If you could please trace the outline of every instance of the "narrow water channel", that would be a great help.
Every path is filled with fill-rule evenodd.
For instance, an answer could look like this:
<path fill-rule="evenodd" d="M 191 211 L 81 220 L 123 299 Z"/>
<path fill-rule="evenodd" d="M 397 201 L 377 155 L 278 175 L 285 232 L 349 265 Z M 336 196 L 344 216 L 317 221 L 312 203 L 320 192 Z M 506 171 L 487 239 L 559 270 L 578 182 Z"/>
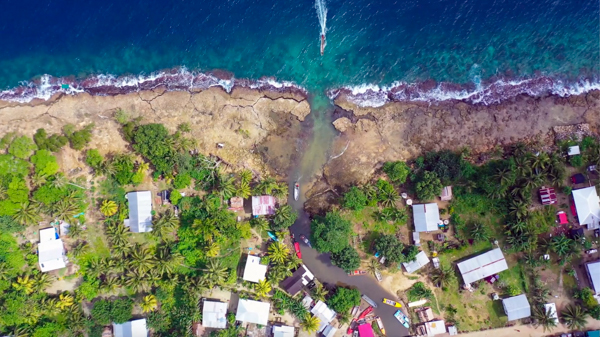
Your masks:
<path fill-rule="evenodd" d="M 305 194 L 307 185 L 319 177 L 325 164 L 330 157 L 330 150 L 334 139 L 337 135 L 337 131 L 333 127 L 330 117 L 334 109 L 332 102 L 323 93 L 308 97 L 311 106 L 312 132 L 300 161 L 290 169 L 290 198 L 289 202 L 299 213 L 298 219 L 291 228 L 297 239 L 302 234 L 310 237 L 310 215 L 304 211 Z M 317 279 L 323 283 L 343 286 L 354 287 L 377 303 L 379 307 L 374 310 L 375 315 L 380 316 L 386 329 L 387 336 L 398 337 L 410 335 L 408 330 L 397 321 L 393 315 L 397 309 L 382 303 L 383 298 L 393 299 L 397 297 L 383 289 L 373 275 L 349 276 L 341 269 L 332 265 L 329 254 L 322 254 L 300 242 L 303 260 L 304 264 L 313 272 Z M 293 185 L 296 180 L 300 181 L 301 193 L 298 201 L 293 200 Z"/>

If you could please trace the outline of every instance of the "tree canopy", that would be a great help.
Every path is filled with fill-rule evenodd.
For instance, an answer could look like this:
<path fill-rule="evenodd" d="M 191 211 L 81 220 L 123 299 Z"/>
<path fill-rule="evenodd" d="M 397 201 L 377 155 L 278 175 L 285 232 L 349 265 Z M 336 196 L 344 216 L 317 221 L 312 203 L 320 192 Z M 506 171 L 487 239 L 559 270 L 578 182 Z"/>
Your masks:
<path fill-rule="evenodd" d="M 394 183 L 402 184 L 406 182 L 407 178 L 410 173 L 410 169 L 406 163 L 401 161 L 396 161 L 394 162 L 386 162 L 383 166 L 383 171 L 387 174 L 391 181 L 396 182 Z"/>
<path fill-rule="evenodd" d="M 343 196 L 342 203 L 343 207 L 354 210 L 362 210 L 367 205 L 368 201 L 366 194 L 362 190 L 355 186 L 352 186 Z"/>
<path fill-rule="evenodd" d="M 349 237 L 351 233 L 351 228 L 352 224 L 348 221 L 343 219 L 338 212 L 329 212 L 323 217 L 316 217 L 311 223 L 311 238 L 316 249 L 320 252 L 325 252 L 338 253 L 348 245 Z"/>
<path fill-rule="evenodd" d="M 351 308 L 360 304 L 361 298 L 360 292 L 356 289 L 352 288 L 341 287 L 337 287 L 334 294 L 327 300 L 327 304 L 336 312 L 341 314 L 342 313 L 348 312 Z"/>
<path fill-rule="evenodd" d="M 343 269 L 347 272 L 357 269 L 360 265 L 360 257 L 357 251 L 353 247 L 349 246 L 344 247 L 341 251 L 332 254 L 331 258 L 332 264 L 333 264 Z"/>

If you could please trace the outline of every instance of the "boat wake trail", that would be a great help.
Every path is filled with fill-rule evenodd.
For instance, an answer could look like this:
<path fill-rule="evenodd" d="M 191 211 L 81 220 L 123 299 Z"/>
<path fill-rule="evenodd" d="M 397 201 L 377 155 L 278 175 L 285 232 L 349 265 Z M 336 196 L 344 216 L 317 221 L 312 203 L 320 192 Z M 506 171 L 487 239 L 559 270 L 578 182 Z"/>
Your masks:
<path fill-rule="evenodd" d="M 317 13 L 321 29 L 320 37 L 321 45 L 320 49 L 321 55 L 323 55 L 326 44 L 326 39 L 325 37 L 327 29 L 326 25 L 327 17 L 327 10 L 325 0 L 315 0 L 315 6 Z"/>

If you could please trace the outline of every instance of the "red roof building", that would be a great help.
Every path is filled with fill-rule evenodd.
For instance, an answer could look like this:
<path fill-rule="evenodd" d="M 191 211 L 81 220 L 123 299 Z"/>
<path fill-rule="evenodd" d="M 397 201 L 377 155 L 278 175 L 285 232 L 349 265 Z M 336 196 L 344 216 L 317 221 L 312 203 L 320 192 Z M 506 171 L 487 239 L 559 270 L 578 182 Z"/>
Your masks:
<path fill-rule="evenodd" d="M 560 225 L 568 224 L 568 220 L 567 215 L 564 211 L 559 211 L 557 214 L 558 220 Z"/>
<path fill-rule="evenodd" d="M 548 205 L 555 204 L 557 200 L 557 197 L 554 188 L 550 188 L 542 187 L 539 191 L 541 201 L 543 205 Z"/>
<path fill-rule="evenodd" d="M 374 337 L 374 334 L 371 325 L 367 323 L 363 324 L 358 326 L 359 337 Z"/>

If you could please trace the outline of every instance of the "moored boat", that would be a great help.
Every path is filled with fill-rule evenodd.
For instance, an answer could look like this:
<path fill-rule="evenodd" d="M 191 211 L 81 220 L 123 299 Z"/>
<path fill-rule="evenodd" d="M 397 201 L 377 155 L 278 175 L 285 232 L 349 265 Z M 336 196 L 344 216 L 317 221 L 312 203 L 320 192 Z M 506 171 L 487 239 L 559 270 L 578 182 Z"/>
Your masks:
<path fill-rule="evenodd" d="M 383 301 L 383 303 L 394 307 L 398 307 L 399 308 L 403 306 L 398 302 L 388 299 L 384 298 Z"/>
<path fill-rule="evenodd" d="M 298 182 L 295 182 L 294 185 L 294 200 L 298 201 L 297 200 L 299 199 L 300 187 Z"/>
<path fill-rule="evenodd" d="M 377 303 L 367 296 L 363 294 L 363 295 L 360 297 L 364 300 L 369 304 L 374 307 L 376 308 L 378 307 Z"/>
<path fill-rule="evenodd" d="M 407 328 L 410 328 L 410 322 L 407 316 L 402 313 L 401 310 L 397 310 L 395 314 L 394 315 L 399 322 L 404 326 Z"/>
<path fill-rule="evenodd" d="M 381 318 L 378 316 L 377 315 L 376 320 L 377 324 L 380 330 L 383 335 L 386 335 L 386 331 L 382 322 Z"/>
<path fill-rule="evenodd" d="M 366 271 L 360 270 L 356 270 L 349 272 L 348 275 L 351 276 L 363 275 L 366 274 Z"/>
<path fill-rule="evenodd" d="M 362 312 L 358 318 L 358 320 L 362 320 L 363 319 L 375 309 L 371 306 L 370 306 Z"/>

